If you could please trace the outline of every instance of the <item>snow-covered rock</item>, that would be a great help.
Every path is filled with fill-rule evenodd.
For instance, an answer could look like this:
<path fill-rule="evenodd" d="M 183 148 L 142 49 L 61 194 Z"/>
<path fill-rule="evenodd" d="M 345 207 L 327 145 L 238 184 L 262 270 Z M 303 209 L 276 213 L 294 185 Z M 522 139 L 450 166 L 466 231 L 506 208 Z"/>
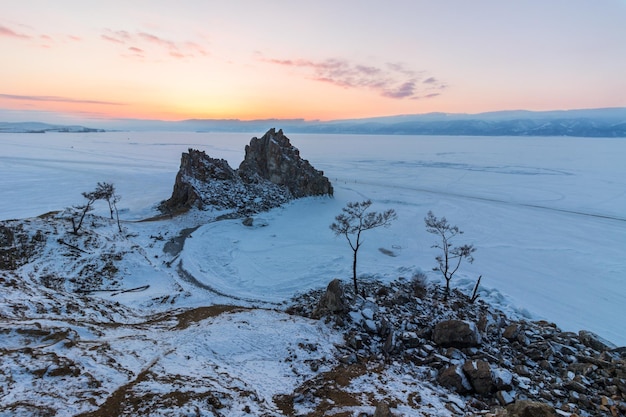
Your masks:
<path fill-rule="evenodd" d="M 178 172 L 171 197 L 160 205 L 164 212 L 173 213 L 186 210 L 195 207 L 199 208 L 228 209 L 243 214 L 247 214 L 265 211 L 278 206 L 294 198 L 322 195 L 332 195 L 333 189 L 328 179 L 308 162 L 300 157 L 299 150 L 293 146 L 281 130 L 277 132 L 272 128 L 261 139 L 254 137 L 245 148 L 245 158 L 237 170 L 231 168 L 226 160 L 212 158 L 203 151 L 191 149 L 186 153 L 182 153 L 180 168 Z"/>

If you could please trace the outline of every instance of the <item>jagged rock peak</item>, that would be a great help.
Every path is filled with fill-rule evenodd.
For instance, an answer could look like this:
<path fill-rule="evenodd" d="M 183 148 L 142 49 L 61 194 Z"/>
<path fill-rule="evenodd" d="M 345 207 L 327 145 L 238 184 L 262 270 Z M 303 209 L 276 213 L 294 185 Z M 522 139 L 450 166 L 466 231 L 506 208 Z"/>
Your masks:
<path fill-rule="evenodd" d="M 270 129 L 261 139 L 254 137 L 245 149 L 245 158 L 237 171 L 231 168 L 226 160 L 212 158 L 203 151 L 191 149 L 182 154 L 180 167 L 171 197 L 160 205 L 162 211 L 172 213 L 188 210 L 193 207 L 204 209 L 210 207 L 221 209 L 234 209 L 237 213 L 246 215 L 276 207 L 294 198 L 322 195 L 332 195 L 333 189 L 328 179 L 307 161 L 301 158 L 298 149 L 293 146 L 281 130 Z"/>
<path fill-rule="evenodd" d="M 273 127 L 261 138 L 254 137 L 245 148 L 245 157 L 238 170 L 239 175 L 247 182 L 258 182 L 259 178 L 268 180 L 275 184 L 286 187 L 295 198 L 319 195 L 333 195 L 333 189 L 331 183 L 324 175 L 322 171 L 317 170 L 306 160 L 301 158 L 298 149 L 292 145 L 281 129 L 277 131 Z"/>

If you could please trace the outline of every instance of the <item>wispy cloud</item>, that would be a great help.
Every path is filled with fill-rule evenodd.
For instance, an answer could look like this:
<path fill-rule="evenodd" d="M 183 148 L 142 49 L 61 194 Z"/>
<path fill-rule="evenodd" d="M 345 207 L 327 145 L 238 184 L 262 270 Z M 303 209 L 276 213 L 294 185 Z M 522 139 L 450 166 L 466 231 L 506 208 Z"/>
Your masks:
<path fill-rule="evenodd" d="M 176 41 L 162 37 L 152 33 L 144 32 L 139 32 L 133 33 L 123 30 L 117 30 L 105 29 L 100 37 L 104 40 L 113 43 L 126 46 L 126 49 L 121 52 L 122 56 L 140 58 L 145 58 L 151 55 L 158 58 L 164 54 L 179 59 L 190 58 L 209 55 L 207 50 L 197 43 L 190 41 Z M 128 55 L 128 51 L 133 52 Z"/>
<path fill-rule="evenodd" d="M 30 44 L 38 47 L 49 48 L 62 43 L 81 41 L 80 37 L 69 34 L 51 34 L 41 33 L 29 26 L 25 25 L 17 25 L 22 28 L 22 32 L 3 25 L 0 25 L 0 37 L 12 38 L 18 40 L 28 41 Z"/>
<path fill-rule="evenodd" d="M 5 26 L 0 25 L 0 36 L 8 37 L 27 40 L 32 39 L 32 37 L 28 35 L 21 33 L 15 31 Z"/>
<path fill-rule="evenodd" d="M 416 71 L 409 69 L 402 63 L 388 63 L 382 66 L 356 64 L 344 59 L 329 59 L 321 61 L 315 61 L 303 59 L 275 59 L 261 58 L 264 62 L 303 70 L 308 73 L 308 77 L 317 81 L 324 82 L 346 88 L 364 88 L 372 90 L 384 97 L 396 99 L 417 99 L 433 97 L 440 94 L 441 90 L 445 89 L 445 84 L 431 76 L 427 76 L 423 71 Z M 434 89 L 440 92 L 433 93 Z"/>
<path fill-rule="evenodd" d="M 93 100 L 71 98 L 67 97 L 55 96 L 24 95 L 5 94 L 0 93 L 0 99 L 16 100 L 23 101 L 51 102 L 75 103 L 84 104 L 90 104 L 109 105 L 116 106 L 125 105 L 124 103 L 107 101 Z"/>

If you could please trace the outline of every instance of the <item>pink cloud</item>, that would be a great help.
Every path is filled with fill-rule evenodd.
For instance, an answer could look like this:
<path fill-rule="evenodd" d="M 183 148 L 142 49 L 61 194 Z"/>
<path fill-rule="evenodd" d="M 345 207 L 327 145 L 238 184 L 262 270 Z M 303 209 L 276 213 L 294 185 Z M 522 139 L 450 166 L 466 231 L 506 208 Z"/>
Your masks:
<path fill-rule="evenodd" d="M 124 45 L 131 43 L 138 46 L 134 46 L 128 49 L 135 53 L 131 55 L 121 54 L 127 57 L 139 57 L 143 58 L 149 55 L 157 56 L 165 54 L 178 59 L 189 58 L 197 56 L 207 56 L 208 52 L 199 44 L 191 41 L 179 42 L 162 37 L 151 33 L 143 32 L 132 33 L 124 30 L 114 31 L 107 28 L 100 38 L 113 43 Z"/>
<path fill-rule="evenodd" d="M 79 103 L 84 104 L 89 104 L 112 105 L 116 106 L 120 105 L 124 105 L 124 103 L 104 101 L 71 98 L 67 97 L 55 96 L 24 95 L 5 94 L 0 93 L 0 98 L 12 100 L 28 101 L 49 102 Z"/>
<path fill-rule="evenodd" d="M 11 29 L 8 28 L 0 25 L 0 36 L 10 37 L 20 39 L 32 39 L 32 37 L 31 36 L 16 32 Z"/>
<path fill-rule="evenodd" d="M 362 88 L 372 90 L 384 97 L 395 99 L 420 99 L 434 96 L 430 91 L 441 88 L 446 86 L 434 77 L 425 77 L 423 72 L 409 69 L 399 63 L 389 63 L 382 67 L 371 65 L 356 64 L 344 59 L 338 59 L 334 58 L 321 61 L 315 61 L 303 59 L 289 59 L 261 58 L 262 61 L 277 65 L 296 68 L 308 72 L 308 78 L 345 88 L 354 89 Z"/>

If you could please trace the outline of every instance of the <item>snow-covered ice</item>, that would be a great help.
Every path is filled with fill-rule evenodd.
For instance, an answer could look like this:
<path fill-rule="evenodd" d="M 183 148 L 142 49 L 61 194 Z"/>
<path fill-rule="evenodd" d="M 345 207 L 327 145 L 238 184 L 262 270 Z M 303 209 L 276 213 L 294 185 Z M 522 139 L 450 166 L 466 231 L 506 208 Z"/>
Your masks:
<path fill-rule="evenodd" d="M 335 188 L 335 198 L 306 198 L 257 216 L 251 229 L 234 220 L 208 223 L 192 233 L 180 256 L 184 268 L 200 282 L 225 295 L 242 299 L 279 303 L 298 292 L 326 285 L 332 278 L 351 279 L 351 254 L 346 241 L 334 236 L 328 227 L 346 202 L 371 198 L 374 210 L 395 209 L 399 219 L 389 228 L 366 232 L 357 270 L 363 279 L 391 280 L 423 270 L 433 281 L 441 278 L 430 270 L 435 264 L 434 236 L 425 232 L 423 219 L 429 209 L 466 231 L 457 241 L 476 245 L 475 263 L 463 265 L 451 283 L 470 292 L 477 277 L 482 274 L 481 297 L 512 313 L 556 322 L 563 330 L 590 330 L 619 345 L 626 345 L 626 330 L 622 320 L 626 298 L 626 174 L 626 142 L 622 139 L 542 137 L 464 137 L 301 135 L 286 133 L 304 157 L 329 177 Z M 156 204 L 170 196 L 181 153 L 191 147 L 206 151 L 211 157 L 227 159 L 234 168 L 243 158 L 244 148 L 252 136 L 261 136 L 264 132 L 246 133 L 112 132 L 100 133 L 4 134 L 0 136 L 0 195 L 0 219 L 23 218 L 81 203 L 81 192 L 92 190 L 98 181 L 113 182 L 122 198 L 120 205 L 123 220 L 136 220 L 152 215 Z M 131 226 L 157 232 L 160 226 L 127 223 Z"/>

